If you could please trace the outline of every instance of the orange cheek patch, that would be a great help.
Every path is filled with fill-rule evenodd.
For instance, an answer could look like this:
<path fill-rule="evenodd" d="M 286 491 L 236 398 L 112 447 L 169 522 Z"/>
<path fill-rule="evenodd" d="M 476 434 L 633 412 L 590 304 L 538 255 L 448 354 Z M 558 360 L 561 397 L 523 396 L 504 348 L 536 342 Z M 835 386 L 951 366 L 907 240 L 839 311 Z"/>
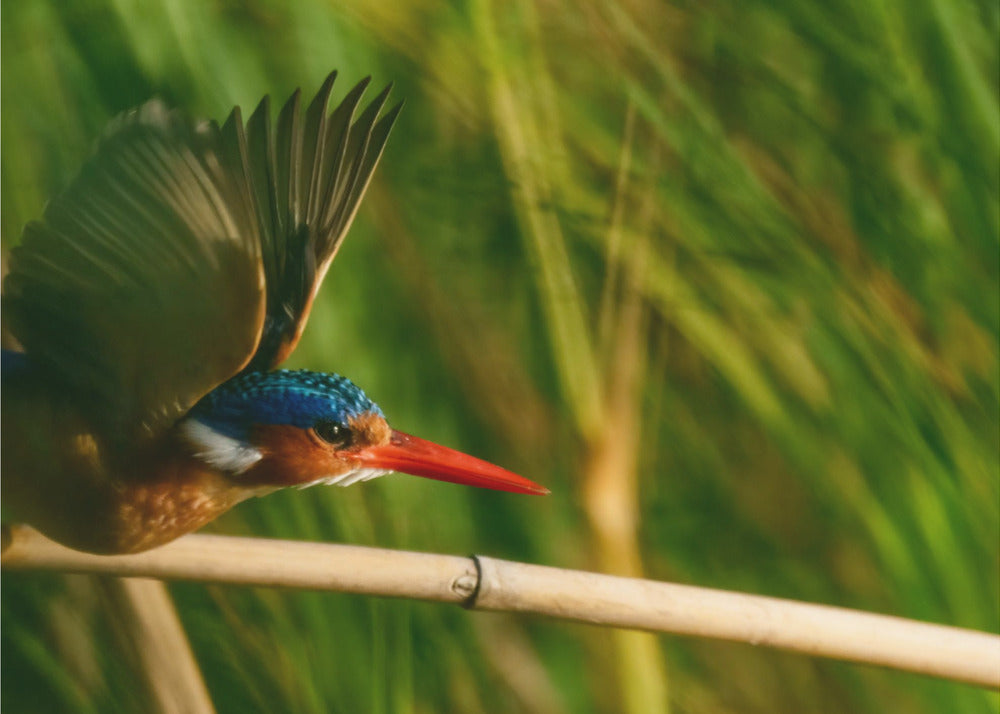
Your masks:
<path fill-rule="evenodd" d="M 257 426 L 252 436 L 252 440 L 264 457 L 244 475 L 248 483 L 281 487 L 305 484 L 323 478 L 340 475 L 352 469 L 351 465 L 337 457 L 335 452 L 307 430 L 286 425 Z"/>

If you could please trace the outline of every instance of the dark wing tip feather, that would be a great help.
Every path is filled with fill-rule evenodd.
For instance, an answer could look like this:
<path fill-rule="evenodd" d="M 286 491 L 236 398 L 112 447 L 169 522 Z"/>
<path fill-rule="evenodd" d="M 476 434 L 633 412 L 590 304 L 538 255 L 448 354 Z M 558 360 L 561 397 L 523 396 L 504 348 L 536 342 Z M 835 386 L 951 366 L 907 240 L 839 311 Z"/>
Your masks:
<path fill-rule="evenodd" d="M 273 140 L 274 157 L 252 153 L 252 161 L 263 162 L 263 166 L 254 166 L 251 173 L 256 177 L 266 173 L 276 182 L 270 199 L 259 208 L 277 228 L 270 237 L 273 249 L 264 248 L 268 290 L 268 325 L 255 357 L 247 369 L 266 369 L 277 365 L 291 352 L 303 329 L 318 285 L 351 224 L 402 104 L 383 113 L 392 84 L 387 86 L 356 115 L 365 91 L 371 83 L 371 76 L 361 79 L 328 114 L 329 98 L 338 75 L 330 73 L 304 113 L 299 110 L 300 94 L 298 89 L 282 108 Z"/>

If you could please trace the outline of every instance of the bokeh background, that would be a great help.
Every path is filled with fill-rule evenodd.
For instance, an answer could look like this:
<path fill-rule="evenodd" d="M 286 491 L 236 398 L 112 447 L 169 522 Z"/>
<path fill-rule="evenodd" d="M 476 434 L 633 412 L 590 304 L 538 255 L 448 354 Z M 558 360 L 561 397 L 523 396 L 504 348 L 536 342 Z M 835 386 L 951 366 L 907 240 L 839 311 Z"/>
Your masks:
<path fill-rule="evenodd" d="M 212 526 L 211 531 L 495 556 L 834 604 L 996 632 L 1000 627 L 1000 478 L 998 340 L 1000 333 L 1000 110 L 998 106 L 1000 11 L 995 1 L 794 2 L 509 1 L 27 0 L 3 4 L 2 33 L 2 236 L 5 250 L 79 167 L 107 119 L 157 94 L 199 116 L 223 119 L 234 103 L 249 108 L 266 92 L 281 101 L 298 85 L 311 95 L 331 68 L 341 70 L 340 92 L 368 73 L 407 102 L 355 226 L 328 277 L 293 365 L 350 374 L 402 428 L 494 460 L 552 487 L 548 499 L 519 497 L 394 476 L 360 487 L 284 493 L 242 505 Z M 625 633 L 406 601 L 193 585 L 170 586 L 219 712 L 630 712 L 996 712 L 997 695 L 963 685 L 723 643 Z M 2 705 L 5 712 L 141 712 L 149 707 L 102 582 L 79 576 L 4 574 L 2 590 Z"/>

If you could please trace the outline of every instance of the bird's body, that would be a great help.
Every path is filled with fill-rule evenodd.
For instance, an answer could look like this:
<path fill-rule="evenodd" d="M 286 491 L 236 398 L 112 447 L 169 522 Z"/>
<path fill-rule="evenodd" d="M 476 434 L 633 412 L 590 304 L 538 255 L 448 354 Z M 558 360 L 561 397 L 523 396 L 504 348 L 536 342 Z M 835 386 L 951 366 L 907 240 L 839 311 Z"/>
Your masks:
<path fill-rule="evenodd" d="M 29 224 L 3 287 L 4 325 L 24 351 L 4 354 L 2 398 L 3 496 L 5 511 L 69 546 L 98 553 L 136 552 L 159 545 L 200 527 L 245 498 L 289 486 L 355 483 L 395 470 L 450 481 L 526 493 L 545 493 L 544 489 L 503 469 L 391 429 L 380 409 L 346 378 L 306 371 L 272 371 L 293 350 L 303 330 L 315 293 L 347 230 L 382 151 L 399 107 L 380 117 L 387 90 L 354 117 L 366 81 L 354 88 L 328 117 L 326 109 L 334 74 L 302 115 L 297 92 L 283 108 L 273 129 L 266 97 L 245 126 L 237 107 L 224 125 L 195 124 L 154 101 L 113 121 L 92 159 L 65 193 L 52 201 L 41 222 Z"/>
<path fill-rule="evenodd" d="M 261 495 L 271 489 L 246 487 L 231 480 L 190 453 L 179 441 L 178 431 L 170 430 L 154 441 L 126 450 L 110 446 L 72 401 L 52 392 L 44 375 L 29 367 L 13 375 L 5 371 L 1 393 L 2 403 L 3 476 L 0 480 L 3 506 L 17 519 L 32 524 L 54 539 L 75 548 L 98 553 L 119 553 L 143 551 L 196 529 L 251 495 Z"/>

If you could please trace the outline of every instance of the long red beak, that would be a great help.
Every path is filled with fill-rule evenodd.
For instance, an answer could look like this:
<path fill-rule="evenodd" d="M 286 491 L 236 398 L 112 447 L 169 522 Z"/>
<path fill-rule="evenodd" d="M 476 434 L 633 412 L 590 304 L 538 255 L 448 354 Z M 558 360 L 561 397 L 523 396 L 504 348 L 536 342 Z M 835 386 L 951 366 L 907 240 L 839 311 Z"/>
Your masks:
<path fill-rule="evenodd" d="M 545 495 L 551 493 L 548 489 L 502 468 L 468 455 L 398 431 L 393 430 L 390 444 L 369 447 L 354 455 L 357 460 L 374 468 L 396 471 L 448 482 L 524 494 Z"/>

